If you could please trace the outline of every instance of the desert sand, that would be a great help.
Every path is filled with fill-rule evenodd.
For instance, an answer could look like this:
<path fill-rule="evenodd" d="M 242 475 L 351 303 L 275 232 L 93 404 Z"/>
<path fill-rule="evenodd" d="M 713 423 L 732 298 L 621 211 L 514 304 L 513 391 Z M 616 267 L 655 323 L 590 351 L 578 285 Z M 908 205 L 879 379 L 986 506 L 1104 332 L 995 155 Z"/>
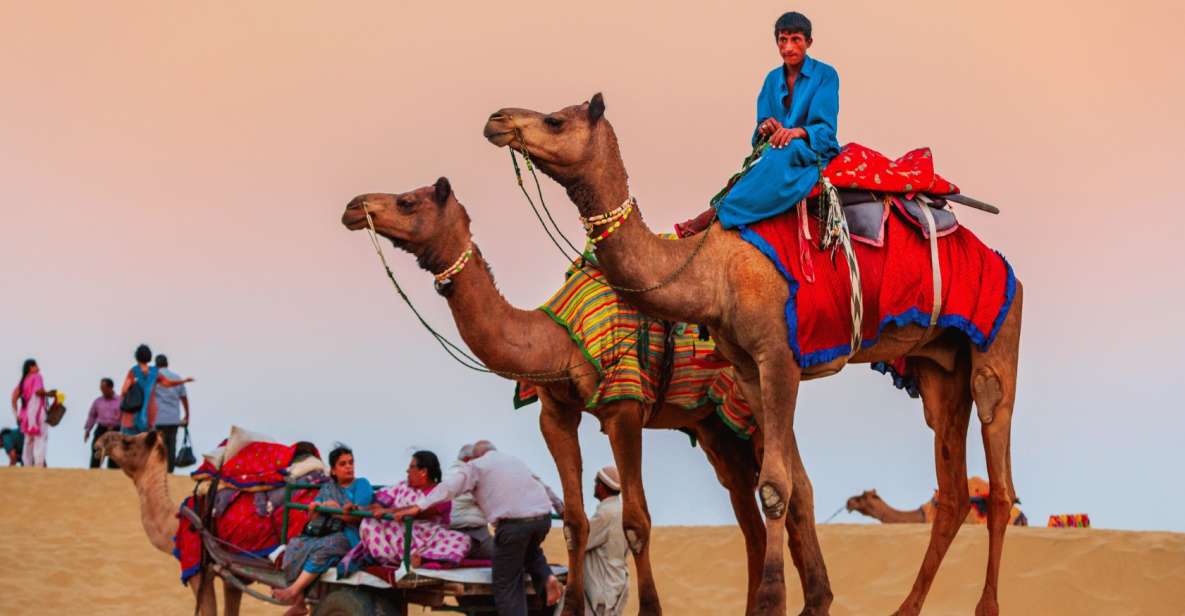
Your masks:
<path fill-rule="evenodd" d="M 140 526 L 138 501 L 130 481 L 120 471 L 0 468 L 0 492 L 5 496 L 0 512 L 1 614 L 54 614 L 131 615 L 192 614 L 192 594 L 179 584 L 177 561 L 151 547 Z M 1001 603 L 1004 614 L 1055 614 L 1160 615 L 1185 613 L 1185 534 L 1077 529 L 1009 528 L 1001 577 Z M 925 548 L 929 528 L 921 525 L 823 525 L 819 532 L 835 595 L 832 614 L 889 614 L 907 593 Z M 741 534 L 733 527 L 658 527 L 653 534 L 653 558 L 665 612 L 675 616 L 743 613 L 745 574 Z M 983 527 L 964 527 L 948 554 L 923 613 L 965 615 L 972 612 L 980 592 L 986 556 L 987 534 Z M 245 597 L 243 615 L 281 614 L 280 609 Z M 554 562 L 563 562 L 562 539 L 557 527 L 549 537 L 545 550 Z M 178 503 L 193 485 L 187 477 L 170 477 L 171 494 Z M 792 607 L 801 603 L 793 567 L 787 570 Z M 626 613 L 636 613 L 636 602 L 632 601 Z"/>

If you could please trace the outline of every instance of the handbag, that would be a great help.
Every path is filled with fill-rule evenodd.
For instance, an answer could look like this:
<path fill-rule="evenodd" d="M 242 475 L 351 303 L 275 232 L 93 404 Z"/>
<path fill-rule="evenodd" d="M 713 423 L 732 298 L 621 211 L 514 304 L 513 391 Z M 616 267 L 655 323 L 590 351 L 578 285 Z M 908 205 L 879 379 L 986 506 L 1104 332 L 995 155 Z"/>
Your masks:
<path fill-rule="evenodd" d="M 185 426 L 184 431 L 183 443 L 176 455 L 174 463 L 175 467 L 182 468 L 194 465 L 197 461 L 191 445 L 190 436 L 188 426 Z"/>
<path fill-rule="evenodd" d="M 46 420 L 49 426 L 57 426 L 60 422 L 67 410 L 63 403 L 64 395 L 60 395 L 56 390 L 52 390 L 50 393 L 53 398 L 53 404 L 47 409 Z"/>
<path fill-rule="evenodd" d="M 128 413 L 135 413 L 140 411 L 144 403 L 144 392 L 139 383 L 134 380 L 129 388 L 122 398 L 120 404 L 120 411 Z"/>

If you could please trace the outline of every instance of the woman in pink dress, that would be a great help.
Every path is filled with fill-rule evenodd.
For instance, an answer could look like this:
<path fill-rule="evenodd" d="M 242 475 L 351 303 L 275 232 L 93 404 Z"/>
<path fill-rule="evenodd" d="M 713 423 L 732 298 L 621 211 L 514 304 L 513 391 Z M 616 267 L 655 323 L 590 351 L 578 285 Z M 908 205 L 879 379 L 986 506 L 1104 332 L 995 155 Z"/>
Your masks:
<path fill-rule="evenodd" d="M 446 501 L 417 515 L 412 525 L 412 565 L 418 567 L 423 559 L 454 565 L 459 564 L 470 550 L 471 540 L 467 535 L 449 529 L 451 501 Z M 376 514 L 395 513 L 404 508 L 414 505 L 417 499 L 431 491 L 441 481 L 442 473 L 437 455 L 429 451 L 418 451 L 413 454 L 407 470 L 407 480 L 376 492 L 371 510 Z M 384 520 L 367 518 L 360 525 L 361 545 L 374 560 L 383 565 L 399 566 L 403 557 L 405 526 L 401 520 Z"/>
<path fill-rule="evenodd" d="M 28 358 L 23 365 L 21 378 L 12 394 L 12 406 L 20 431 L 24 436 L 24 444 L 22 458 L 23 465 L 27 467 L 37 466 L 45 467 L 48 431 L 46 398 L 51 394 L 44 389 L 44 383 L 36 361 Z"/>

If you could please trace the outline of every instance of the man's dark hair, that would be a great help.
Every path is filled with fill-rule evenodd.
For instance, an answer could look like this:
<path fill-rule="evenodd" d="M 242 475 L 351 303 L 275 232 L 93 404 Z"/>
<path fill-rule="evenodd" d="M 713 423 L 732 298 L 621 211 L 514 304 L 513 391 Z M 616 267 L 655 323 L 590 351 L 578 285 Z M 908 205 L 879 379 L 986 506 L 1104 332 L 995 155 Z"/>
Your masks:
<path fill-rule="evenodd" d="M 433 452 L 425 450 L 415 451 L 412 456 L 418 467 L 427 471 L 428 479 L 434 483 L 439 483 L 442 478 L 442 470 L 438 458 Z"/>
<path fill-rule="evenodd" d="M 800 33 L 808 40 L 812 40 L 812 25 L 809 19 L 804 15 L 794 11 L 785 13 L 779 17 L 774 26 L 774 35 L 776 39 L 779 34 L 784 32 L 788 34 Z"/>
<path fill-rule="evenodd" d="M 152 361 L 153 355 L 150 349 L 147 345 L 141 344 L 136 349 L 134 353 L 134 357 L 137 362 L 146 364 Z"/>
<path fill-rule="evenodd" d="M 339 443 L 335 443 L 335 447 L 331 451 L 329 455 L 329 462 L 330 468 L 334 467 L 342 455 L 348 454 L 353 456 L 352 450 L 346 445 Z"/>
<path fill-rule="evenodd" d="M 310 456 L 319 457 L 319 452 L 315 445 L 308 441 L 299 441 L 294 445 L 293 459 L 293 463 L 299 459 Z"/>
<path fill-rule="evenodd" d="M 155 365 L 159 368 L 166 368 L 169 366 L 169 362 L 167 356 L 163 354 L 158 354 L 155 358 Z"/>
<path fill-rule="evenodd" d="M 103 377 L 101 380 L 101 384 L 106 385 L 113 388 L 114 387 L 114 383 L 112 379 L 107 377 Z"/>

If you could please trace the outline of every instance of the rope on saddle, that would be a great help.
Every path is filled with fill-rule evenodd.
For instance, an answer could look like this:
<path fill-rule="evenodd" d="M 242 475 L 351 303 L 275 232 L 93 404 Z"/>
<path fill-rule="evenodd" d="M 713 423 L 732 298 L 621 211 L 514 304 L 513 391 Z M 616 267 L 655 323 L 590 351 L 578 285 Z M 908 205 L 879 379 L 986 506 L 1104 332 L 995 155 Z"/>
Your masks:
<path fill-rule="evenodd" d="M 198 489 L 200 483 L 195 485 L 193 493 L 193 503 L 196 508 L 203 528 L 195 529 L 201 535 L 217 538 L 214 511 L 215 498 L 218 489 L 219 479 L 216 474 L 210 481 L 209 488 L 205 495 L 203 500 L 199 500 Z M 198 589 L 195 596 L 194 616 L 198 616 L 201 609 L 201 603 L 207 586 L 212 585 L 212 570 L 210 566 L 211 556 L 204 546 L 204 542 L 199 542 L 200 551 L 199 558 L 199 572 L 200 576 Z"/>
<path fill-rule="evenodd" d="M 650 415 L 659 410 L 665 403 L 673 377 L 675 358 L 675 349 L 676 325 L 673 321 L 661 320 L 663 328 L 663 346 L 661 363 L 659 369 L 659 375 L 655 400 L 646 418 L 648 421 Z"/>
<path fill-rule="evenodd" d="M 942 288 L 941 269 L 939 260 L 936 225 L 933 215 L 930 209 L 931 200 L 920 192 L 917 196 L 927 228 L 931 259 L 933 300 L 929 322 L 923 338 L 923 342 L 928 338 L 937 323 L 940 314 L 942 303 Z"/>
<path fill-rule="evenodd" d="M 844 211 L 837 190 L 823 174 L 823 165 L 820 157 L 818 164 L 821 190 L 819 197 L 820 212 L 825 212 L 824 226 L 821 241 L 821 249 L 831 248 L 833 262 L 836 249 L 842 247 L 848 268 L 850 285 L 850 314 L 852 330 L 851 334 L 849 359 L 860 351 L 862 340 L 863 302 L 861 276 Z"/>

